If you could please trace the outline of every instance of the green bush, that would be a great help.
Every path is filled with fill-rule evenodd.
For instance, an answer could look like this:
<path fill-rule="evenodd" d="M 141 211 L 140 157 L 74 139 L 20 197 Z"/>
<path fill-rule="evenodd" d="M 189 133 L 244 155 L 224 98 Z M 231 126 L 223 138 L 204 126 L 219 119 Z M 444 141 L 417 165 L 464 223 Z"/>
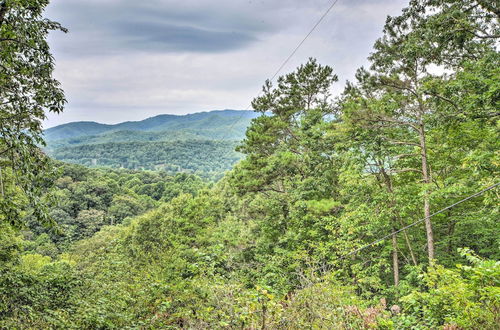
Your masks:
<path fill-rule="evenodd" d="M 439 265 L 435 265 L 429 268 L 428 272 L 422 275 L 423 288 L 412 292 L 401 299 L 403 306 L 403 314 L 395 318 L 396 322 L 400 328 L 438 328 L 447 325 L 467 329 L 497 329 L 500 322 L 500 262 L 493 260 L 483 260 L 472 254 L 471 250 L 463 249 L 461 251 L 471 265 L 457 265 L 456 269 L 447 269 Z"/>

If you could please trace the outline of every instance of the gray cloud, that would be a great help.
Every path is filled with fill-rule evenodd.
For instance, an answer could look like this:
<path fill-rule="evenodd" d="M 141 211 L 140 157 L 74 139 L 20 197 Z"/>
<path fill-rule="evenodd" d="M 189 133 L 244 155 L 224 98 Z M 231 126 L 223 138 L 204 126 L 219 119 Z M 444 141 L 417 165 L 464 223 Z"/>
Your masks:
<path fill-rule="evenodd" d="M 59 0 L 48 12 L 72 32 L 72 38 L 62 43 L 59 50 L 63 53 L 79 56 L 114 54 L 124 51 L 197 52 L 223 52 L 244 47 L 258 40 L 258 35 L 275 30 L 277 26 L 273 21 L 265 18 L 265 13 L 256 19 L 240 6 L 235 6 L 230 2 L 215 4 L 208 1 L 133 1 L 129 0 L 113 1 L 65 1 Z M 255 10 L 255 6 L 247 9 Z"/>
<path fill-rule="evenodd" d="M 69 34 L 52 33 L 49 40 L 56 59 L 56 76 L 62 83 L 69 101 L 65 112 L 59 116 L 51 115 L 45 123 L 46 127 L 77 120 L 90 120 L 112 123 L 128 120 L 137 120 L 163 113 L 179 114 L 223 108 L 241 109 L 246 108 L 259 91 L 264 80 L 270 77 L 331 3 L 331 0 L 147 0 L 52 0 L 46 16 L 58 21 L 71 30 Z M 310 57 L 316 57 L 323 64 L 331 65 L 340 78 L 334 89 L 334 93 L 341 91 L 345 80 L 352 79 L 357 68 L 365 64 L 374 41 L 380 36 L 386 15 L 397 15 L 409 0 L 339 0 L 337 5 L 284 69 L 282 73 L 290 71 Z"/>
<path fill-rule="evenodd" d="M 116 44 L 122 46 L 119 48 L 130 48 L 138 50 L 155 51 L 180 51 L 203 52 L 221 52 L 242 47 L 251 42 L 257 39 L 253 36 L 243 32 L 229 31 L 218 31 L 208 30 L 190 26 L 181 26 L 168 23 L 134 22 L 132 24 L 128 22 L 122 22 L 114 26 L 116 36 L 123 34 L 127 35 Z"/>

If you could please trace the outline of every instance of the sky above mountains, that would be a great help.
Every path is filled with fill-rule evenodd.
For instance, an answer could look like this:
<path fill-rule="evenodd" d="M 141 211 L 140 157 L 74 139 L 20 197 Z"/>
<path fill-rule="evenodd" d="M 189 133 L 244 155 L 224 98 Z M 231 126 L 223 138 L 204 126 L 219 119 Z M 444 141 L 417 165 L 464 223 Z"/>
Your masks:
<path fill-rule="evenodd" d="M 264 81 L 271 76 L 331 4 L 330 0 L 150 0 L 145 1 L 123 0 L 52 0 L 46 13 L 47 18 L 58 21 L 69 29 L 70 33 L 52 32 L 49 41 L 56 60 L 56 76 L 64 86 L 68 102 L 65 112 L 59 116 L 51 114 L 45 124 L 45 128 L 73 121 L 87 120 L 109 123 L 137 120 L 164 113 L 182 114 L 214 109 L 244 109 L 259 92 Z M 352 80 L 356 69 L 365 64 L 374 42 L 380 36 L 387 15 L 398 15 L 408 0 L 340 0 L 331 12 L 284 69 L 283 74 L 290 71 L 311 57 L 316 57 L 321 63 L 333 66 L 340 79 L 333 93 L 342 91 L 346 79 Z"/>

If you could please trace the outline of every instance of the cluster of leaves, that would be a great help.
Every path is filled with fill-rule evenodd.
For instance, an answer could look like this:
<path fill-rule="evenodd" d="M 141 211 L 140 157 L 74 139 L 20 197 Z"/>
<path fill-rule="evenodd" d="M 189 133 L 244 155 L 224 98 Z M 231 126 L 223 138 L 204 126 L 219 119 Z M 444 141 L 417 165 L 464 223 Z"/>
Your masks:
<path fill-rule="evenodd" d="M 26 254 L 19 258 L 8 267 L 2 266 L 0 270 L 0 327 L 5 328 L 17 328 L 21 327 L 34 329 L 64 327 L 70 316 L 74 302 L 73 290 L 81 286 L 81 281 L 76 274 L 72 265 L 67 260 L 52 261 L 50 257 L 34 254 Z"/>
<path fill-rule="evenodd" d="M 100 328 L 142 327 L 149 328 L 299 328 L 311 326 L 321 328 L 412 328 L 436 328 L 444 324 L 468 328 L 478 326 L 492 330 L 498 321 L 499 261 L 483 260 L 465 249 L 466 263 L 453 270 L 436 265 L 425 272 L 416 269 L 410 270 L 398 289 L 400 313 L 391 314 L 386 301 L 391 293 L 387 288 L 368 298 L 363 283 L 351 284 L 340 268 L 327 275 L 319 276 L 315 264 L 301 267 L 300 280 L 292 287 L 287 284 L 285 292 L 271 272 L 276 272 L 281 264 L 279 256 L 265 265 L 262 257 L 253 255 L 256 224 L 229 214 L 225 188 L 217 188 L 199 191 L 197 196 L 183 194 L 160 207 L 133 219 L 129 224 L 107 226 L 90 238 L 78 242 L 68 254 L 63 254 L 55 261 L 37 254 L 27 254 L 14 258 L 3 273 L 1 285 L 3 301 L 0 326 L 13 326 L 22 322 L 31 327 Z M 371 280 L 366 276 L 352 275 L 361 282 Z M 297 261 L 305 256 L 289 256 Z M 290 277 L 286 271 L 280 275 Z"/>
<path fill-rule="evenodd" d="M 464 329 L 472 327 L 486 329 L 492 328 L 500 323 L 500 261 L 490 260 L 484 260 L 476 256 L 469 249 L 460 249 L 461 253 L 467 260 L 469 265 L 458 264 L 455 269 L 447 269 L 439 265 L 435 265 L 419 277 L 419 289 L 401 298 L 406 313 L 395 318 L 395 324 L 399 327 L 419 326 L 423 328 L 436 328 L 443 324 L 452 325 Z"/>
<path fill-rule="evenodd" d="M 37 254 L 23 255 L 5 272 L 0 286 L 5 300 L 0 306 L 1 326 L 15 325 L 25 320 L 30 327 L 57 326 L 67 328 L 177 327 L 198 328 L 238 327 L 251 328 L 270 328 L 312 324 L 320 326 L 363 325 L 366 321 L 357 314 L 365 314 L 365 303 L 355 297 L 353 291 L 332 279 L 286 296 L 270 288 L 243 285 L 234 268 L 238 265 L 230 259 L 236 256 L 231 250 L 239 250 L 237 238 L 243 243 L 242 232 L 246 231 L 245 225 L 235 219 L 226 219 L 224 202 L 212 191 L 200 191 L 197 197 L 181 195 L 162 207 L 136 218 L 128 225 L 107 226 L 89 239 L 78 242 L 70 254 L 62 255 L 56 263 Z M 347 305 L 357 305 L 357 309 L 348 309 Z M 312 297 L 317 298 L 313 304 L 309 302 Z"/>

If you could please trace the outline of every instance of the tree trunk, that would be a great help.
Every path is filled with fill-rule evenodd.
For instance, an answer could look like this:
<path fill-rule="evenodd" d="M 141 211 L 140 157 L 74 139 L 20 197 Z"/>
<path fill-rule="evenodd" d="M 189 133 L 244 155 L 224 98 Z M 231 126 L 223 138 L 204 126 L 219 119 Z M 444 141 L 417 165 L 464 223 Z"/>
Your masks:
<path fill-rule="evenodd" d="M 399 266 L 398 259 L 397 242 L 397 238 L 396 234 L 393 234 L 392 237 L 393 258 L 393 267 L 394 285 L 397 286 L 398 286 L 399 282 Z"/>
<path fill-rule="evenodd" d="M 391 208 L 394 209 L 396 219 L 398 219 L 402 227 L 404 227 L 404 224 L 396 207 L 396 202 L 394 198 L 394 193 L 392 183 L 392 181 L 390 177 L 387 173 L 383 167 L 382 170 L 381 170 L 386 182 L 386 186 L 388 190 L 391 195 Z M 405 228 L 403 232 L 405 239 L 407 245 L 413 262 L 416 267 L 417 263 L 415 255 L 411 246 L 411 244 Z"/>
<path fill-rule="evenodd" d="M 0 26 L 3 25 L 4 18 L 7 11 L 7 5 L 4 0 L 0 4 Z"/>
<path fill-rule="evenodd" d="M 427 240 L 427 245 L 429 262 L 432 262 L 434 259 L 434 241 L 433 234 L 432 225 L 430 217 L 430 210 L 429 191 L 428 191 L 431 180 L 430 177 L 427 157 L 426 142 L 424 128 L 422 123 L 420 126 L 419 134 L 421 153 L 421 161 L 423 181 L 425 185 L 424 202 L 424 210 L 425 224 Z"/>
<path fill-rule="evenodd" d="M 266 325 L 266 320 L 267 314 L 266 316 L 267 309 L 267 305 L 264 303 L 263 302 L 262 309 L 262 318 L 261 329 L 264 330 L 267 328 Z"/>
<path fill-rule="evenodd" d="M 4 197 L 4 189 L 3 180 L 2 169 L 0 166 L 0 192 L 3 199 Z"/>
<path fill-rule="evenodd" d="M 455 226 L 455 221 L 451 220 L 448 225 L 448 231 L 447 235 L 448 239 L 448 243 L 447 250 L 448 254 L 451 254 L 453 250 L 452 244 L 453 246 L 452 238 Z M 451 212 L 449 211 L 447 215 L 447 216 L 450 220 L 451 216 Z"/>
<path fill-rule="evenodd" d="M 414 266 L 417 266 L 417 260 L 412 248 L 410 242 L 406 229 L 402 231 L 403 232 L 405 239 L 407 245 L 413 262 Z M 398 217 L 401 225 L 403 227 L 405 226 L 401 218 L 398 213 Z"/>
<path fill-rule="evenodd" d="M 397 231 L 397 220 L 400 219 L 399 214 L 396 208 L 396 202 L 394 198 L 394 192 L 391 178 L 388 174 L 383 166 L 381 166 L 381 172 L 385 181 L 385 185 L 387 190 L 390 194 L 391 198 L 390 203 L 391 209 L 393 209 L 395 213 L 393 220 L 393 231 Z M 397 234 L 393 234 L 392 237 L 393 259 L 393 264 L 394 284 L 396 287 L 399 283 L 399 264 L 397 246 Z M 408 245 L 412 258 L 416 266 L 416 260 L 407 235 L 405 229 L 404 232 L 407 245 Z"/>

